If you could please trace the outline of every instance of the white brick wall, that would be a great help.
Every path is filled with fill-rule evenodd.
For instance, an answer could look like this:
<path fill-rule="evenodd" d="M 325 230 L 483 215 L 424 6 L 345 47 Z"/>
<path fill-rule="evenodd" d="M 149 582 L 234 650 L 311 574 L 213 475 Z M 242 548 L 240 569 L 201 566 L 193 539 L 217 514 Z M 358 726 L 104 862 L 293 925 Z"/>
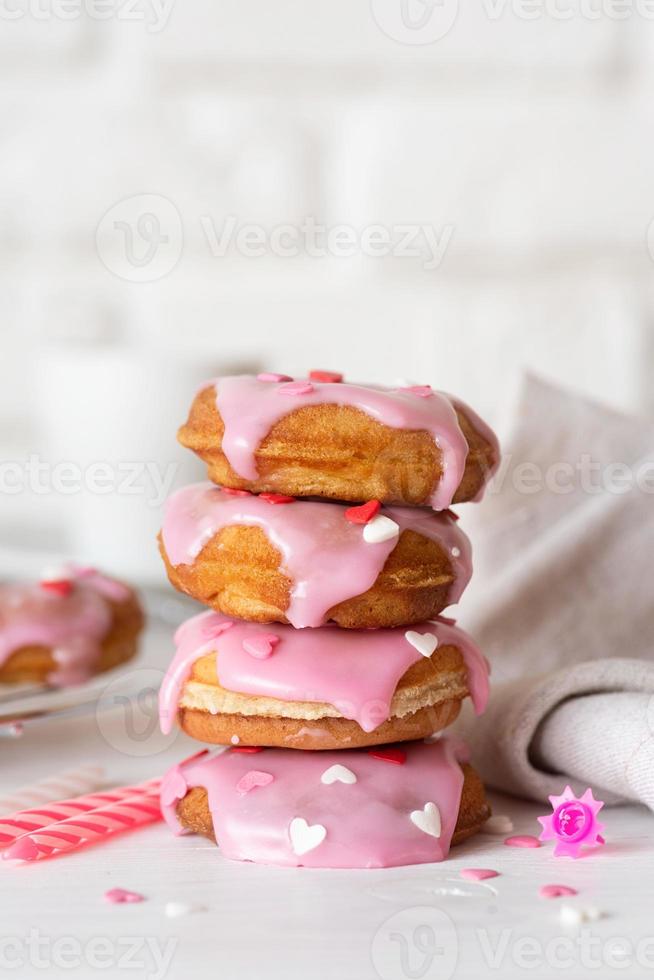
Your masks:
<path fill-rule="evenodd" d="M 525 367 L 631 411 L 654 412 L 652 389 L 654 265 L 647 248 L 648 225 L 654 217 L 652 70 L 654 20 L 520 18 L 512 0 L 498 19 L 488 17 L 490 1 L 463 5 L 447 36 L 430 45 L 399 43 L 379 28 L 395 0 L 335 0 L 331 3 L 176 0 L 161 31 L 148 5 L 148 21 L 80 19 L 0 22 L 0 281 L 3 291 L 0 427 L 3 445 L 40 446 L 48 430 L 33 392 L 36 367 L 64 337 L 93 338 L 192 362 L 207 373 L 265 365 L 295 372 L 314 366 L 339 367 L 355 378 L 428 380 L 460 393 L 493 419 Z M 359 233 L 371 225 L 425 224 L 452 231 L 440 266 L 427 269 L 423 257 L 247 257 L 233 249 L 223 259 L 211 255 L 202 221 L 210 218 L 219 233 L 229 215 L 239 224 L 301 226 L 308 217 L 327 226 L 349 225 Z M 169 274 L 153 282 L 130 281 L 108 270 L 95 252 L 99 220 L 117 201 L 143 194 L 163 196 L 179 212 L 184 242 Z M 108 264 L 120 259 L 124 243 L 109 221 L 99 245 Z M 420 13 L 419 0 L 409 0 L 413 16 Z"/>

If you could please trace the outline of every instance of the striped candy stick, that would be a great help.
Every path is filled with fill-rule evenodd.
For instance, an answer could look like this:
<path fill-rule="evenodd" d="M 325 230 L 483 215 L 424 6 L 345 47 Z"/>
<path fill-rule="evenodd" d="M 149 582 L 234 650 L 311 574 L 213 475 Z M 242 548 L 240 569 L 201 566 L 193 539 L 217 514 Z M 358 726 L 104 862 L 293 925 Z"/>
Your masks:
<path fill-rule="evenodd" d="M 23 835 L 40 829 L 56 822 L 88 812 L 135 795 L 142 789 L 151 787 L 156 790 L 160 781 L 155 779 L 139 785 L 126 786 L 51 803 L 46 806 L 23 810 L 4 818 L 0 816 L 0 848 L 7 846 Z"/>
<path fill-rule="evenodd" d="M 3 854 L 3 858 L 31 861 L 72 850 L 84 844 L 161 819 L 158 786 L 150 786 L 131 796 L 81 815 L 72 817 L 48 825 L 37 831 L 25 834 L 16 840 Z"/>
<path fill-rule="evenodd" d="M 50 777 L 20 788 L 9 796 L 0 798 L 0 814 L 13 816 L 17 811 L 23 811 L 29 808 L 41 806 L 57 800 L 62 800 L 93 792 L 103 783 L 104 771 L 101 766 L 92 763 L 57 773 Z"/>

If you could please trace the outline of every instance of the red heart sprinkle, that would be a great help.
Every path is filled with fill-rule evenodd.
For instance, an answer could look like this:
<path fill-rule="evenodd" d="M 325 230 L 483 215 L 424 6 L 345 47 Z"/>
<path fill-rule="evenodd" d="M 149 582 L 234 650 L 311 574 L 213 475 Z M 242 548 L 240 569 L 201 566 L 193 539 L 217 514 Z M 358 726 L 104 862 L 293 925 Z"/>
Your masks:
<path fill-rule="evenodd" d="M 43 589 L 53 592 L 64 597 L 70 595 L 73 590 L 73 583 L 69 580 L 53 580 L 49 581 L 42 581 L 40 584 Z"/>
<path fill-rule="evenodd" d="M 381 507 L 380 501 L 374 500 L 370 500 L 364 504 L 348 508 L 345 512 L 345 517 L 350 523 L 357 524 L 367 524 L 377 515 Z"/>
<path fill-rule="evenodd" d="M 251 495 L 251 492 L 247 490 L 227 487 L 222 487 L 222 491 L 226 494 L 232 496 L 246 496 Z"/>
<path fill-rule="evenodd" d="M 369 750 L 369 754 L 374 758 L 397 765 L 403 765 L 406 761 L 407 756 L 403 750 L 394 748 L 381 749 L 373 749 Z"/>
<path fill-rule="evenodd" d="M 251 746 L 234 746 L 230 748 L 230 753 L 249 754 L 254 754 L 263 751 L 263 747 Z"/>
<path fill-rule="evenodd" d="M 309 372 L 309 378 L 310 380 L 322 383 L 339 383 L 343 381 L 343 374 L 335 372 L 320 370 L 313 370 Z"/>
<path fill-rule="evenodd" d="M 449 508 L 442 511 L 442 514 L 447 516 L 456 522 L 458 522 L 460 518 L 459 515 Z"/>
<path fill-rule="evenodd" d="M 274 493 L 261 493 L 259 498 L 271 504 L 287 504 L 295 501 L 295 497 L 282 494 Z"/>

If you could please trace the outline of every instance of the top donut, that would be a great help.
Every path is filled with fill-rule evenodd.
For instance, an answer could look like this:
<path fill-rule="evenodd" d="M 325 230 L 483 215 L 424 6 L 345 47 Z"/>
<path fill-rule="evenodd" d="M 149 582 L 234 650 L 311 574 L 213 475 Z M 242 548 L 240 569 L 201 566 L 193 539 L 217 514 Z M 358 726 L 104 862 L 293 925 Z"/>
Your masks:
<path fill-rule="evenodd" d="M 345 383 L 337 373 L 315 371 L 305 380 L 272 373 L 222 377 L 209 381 L 195 396 L 186 424 L 178 431 L 179 442 L 205 460 L 211 481 L 234 489 L 360 502 L 374 499 L 386 504 L 427 505 L 440 511 L 455 503 L 480 499 L 486 484 L 499 464 L 499 445 L 494 433 L 467 405 L 426 385 L 393 388 Z"/>

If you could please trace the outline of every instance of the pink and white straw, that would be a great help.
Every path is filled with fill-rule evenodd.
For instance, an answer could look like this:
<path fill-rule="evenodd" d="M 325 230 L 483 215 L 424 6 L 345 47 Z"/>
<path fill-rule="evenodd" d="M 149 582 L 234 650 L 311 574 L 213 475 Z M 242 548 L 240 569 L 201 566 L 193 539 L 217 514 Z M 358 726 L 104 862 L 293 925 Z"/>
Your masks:
<path fill-rule="evenodd" d="M 101 786 L 104 778 L 104 771 L 101 766 L 94 764 L 88 764 L 61 772 L 47 778 L 20 788 L 10 795 L 0 798 L 0 815 L 13 815 L 19 811 L 49 803 L 55 800 L 61 800 L 92 792 Z"/>
<path fill-rule="evenodd" d="M 78 816 L 73 816 L 19 837 L 3 854 L 3 859 L 16 859 L 24 861 L 33 861 L 70 851 L 82 845 L 162 819 L 159 801 L 159 784 L 152 782 L 135 788 L 137 792 L 123 799 L 106 805 Z"/>

